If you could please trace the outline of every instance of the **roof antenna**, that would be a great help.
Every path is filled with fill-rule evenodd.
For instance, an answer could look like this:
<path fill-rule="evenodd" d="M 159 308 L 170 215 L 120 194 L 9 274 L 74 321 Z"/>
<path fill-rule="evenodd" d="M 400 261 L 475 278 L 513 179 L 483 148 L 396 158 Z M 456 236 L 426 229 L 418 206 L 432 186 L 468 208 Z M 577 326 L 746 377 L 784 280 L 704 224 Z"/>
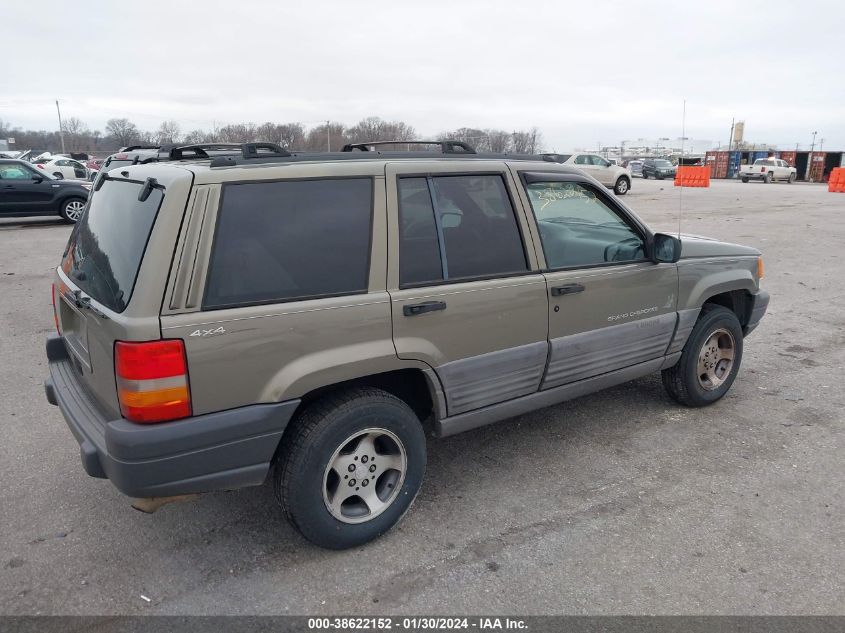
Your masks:
<path fill-rule="evenodd" d="M 681 148 L 679 162 L 679 167 L 683 166 L 684 156 L 684 144 L 686 139 L 685 134 L 685 125 L 686 101 L 684 98 L 683 103 L 682 125 Z M 679 205 L 678 228 L 678 239 L 681 240 L 681 227 L 682 209 L 683 187 L 681 185 L 679 195 Z"/>

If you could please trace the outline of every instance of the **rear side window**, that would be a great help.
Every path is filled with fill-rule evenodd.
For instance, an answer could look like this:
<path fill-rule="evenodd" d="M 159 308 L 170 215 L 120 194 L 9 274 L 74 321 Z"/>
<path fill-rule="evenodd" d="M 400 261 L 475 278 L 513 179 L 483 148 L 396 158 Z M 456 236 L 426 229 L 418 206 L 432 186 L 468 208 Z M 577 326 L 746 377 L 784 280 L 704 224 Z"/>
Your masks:
<path fill-rule="evenodd" d="M 119 180 L 106 180 L 99 191 L 92 194 L 88 208 L 72 232 L 62 263 L 62 269 L 84 292 L 113 311 L 122 312 L 129 302 L 151 230 L 164 196 L 163 189 L 155 188 L 144 201 L 137 200 L 143 184 Z"/>
<path fill-rule="evenodd" d="M 368 178 L 264 182 L 225 185 L 216 228 L 203 307 L 209 309 L 361 293 L 367 292 L 372 218 L 372 180 Z"/>
<path fill-rule="evenodd" d="M 492 277 L 519 273 L 528 270 L 521 237 L 509 196 L 501 175 L 462 175 L 421 178 L 403 178 L 399 180 L 400 222 L 400 283 L 403 287 L 452 280 Z"/>

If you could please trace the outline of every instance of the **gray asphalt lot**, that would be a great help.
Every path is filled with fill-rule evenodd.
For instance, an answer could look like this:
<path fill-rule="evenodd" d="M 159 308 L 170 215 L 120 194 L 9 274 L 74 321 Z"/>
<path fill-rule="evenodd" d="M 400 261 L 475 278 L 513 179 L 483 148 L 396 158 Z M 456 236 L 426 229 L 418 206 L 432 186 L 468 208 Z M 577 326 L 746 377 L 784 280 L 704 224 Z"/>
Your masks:
<path fill-rule="evenodd" d="M 773 296 L 768 315 L 746 343 L 742 370 L 728 397 L 707 409 L 682 409 L 666 397 L 658 375 L 462 435 L 429 442 L 429 467 L 421 495 L 399 528 L 370 545 L 345 552 L 326 552 L 308 544 L 287 525 L 269 486 L 203 496 L 195 501 L 168 505 L 152 516 L 136 512 L 108 481 L 88 478 L 80 465 L 78 449 L 58 410 L 46 403 L 41 385 L 47 368 L 42 343 L 53 327 L 49 280 L 71 228 L 51 219 L 0 221 L 0 453 L 0 614 L 335 614 L 460 613 L 565 614 L 845 614 L 845 388 L 845 197 L 818 185 L 714 182 L 712 188 L 683 190 L 683 231 L 754 245 L 765 252 L 765 287 Z M 636 180 L 625 202 L 656 229 L 676 229 L 680 192 L 669 182 Z"/>

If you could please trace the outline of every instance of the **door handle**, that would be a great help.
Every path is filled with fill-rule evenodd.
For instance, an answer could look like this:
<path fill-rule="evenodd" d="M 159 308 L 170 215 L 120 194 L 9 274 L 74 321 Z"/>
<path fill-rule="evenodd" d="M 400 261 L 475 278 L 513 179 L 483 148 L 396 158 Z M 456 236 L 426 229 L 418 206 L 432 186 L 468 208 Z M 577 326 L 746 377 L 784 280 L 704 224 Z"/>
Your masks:
<path fill-rule="evenodd" d="M 585 291 L 585 286 L 581 284 L 576 283 L 574 284 L 569 284 L 561 286 L 551 287 L 551 296 L 559 296 L 578 293 Z"/>
<path fill-rule="evenodd" d="M 445 302 L 439 301 L 430 301 L 417 304 L 407 305 L 403 306 L 403 312 L 404 316 L 412 316 L 430 312 L 445 310 L 447 306 Z"/>

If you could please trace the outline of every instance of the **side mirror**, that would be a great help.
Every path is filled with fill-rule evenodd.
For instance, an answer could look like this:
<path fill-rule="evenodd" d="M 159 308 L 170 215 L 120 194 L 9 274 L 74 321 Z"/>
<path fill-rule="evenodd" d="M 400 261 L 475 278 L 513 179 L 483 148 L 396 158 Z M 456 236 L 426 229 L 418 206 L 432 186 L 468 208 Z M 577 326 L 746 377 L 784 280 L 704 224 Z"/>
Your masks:
<path fill-rule="evenodd" d="M 33 182 L 37 184 L 43 182 L 44 178 L 41 176 L 40 176 L 37 175 L 32 177 Z"/>
<path fill-rule="evenodd" d="M 664 234 L 655 234 L 653 239 L 652 248 L 652 255 L 651 259 L 656 263 L 675 263 L 680 259 L 682 246 L 681 241 L 675 236 Z"/>

